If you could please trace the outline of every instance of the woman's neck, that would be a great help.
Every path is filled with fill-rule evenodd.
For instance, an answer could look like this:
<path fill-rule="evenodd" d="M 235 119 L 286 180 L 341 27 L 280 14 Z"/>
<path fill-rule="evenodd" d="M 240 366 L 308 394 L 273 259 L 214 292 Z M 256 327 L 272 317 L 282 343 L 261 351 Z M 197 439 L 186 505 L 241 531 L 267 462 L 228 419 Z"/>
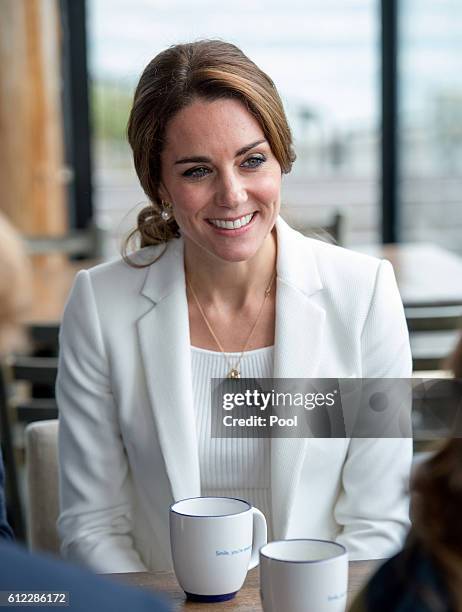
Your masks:
<path fill-rule="evenodd" d="M 214 257 L 199 247 L 188 242 L 185 243 L 185 272 L 187 280 L 192 286 L 203 304 L 216 305 L 226 303 L 227 307 L 233 309 L 239 309 L 257 296 L 263 295 L 270 282 L 276 266 L 276 239 L 274 229 L 253 258 L 243 262 L 227 262 Z"/>

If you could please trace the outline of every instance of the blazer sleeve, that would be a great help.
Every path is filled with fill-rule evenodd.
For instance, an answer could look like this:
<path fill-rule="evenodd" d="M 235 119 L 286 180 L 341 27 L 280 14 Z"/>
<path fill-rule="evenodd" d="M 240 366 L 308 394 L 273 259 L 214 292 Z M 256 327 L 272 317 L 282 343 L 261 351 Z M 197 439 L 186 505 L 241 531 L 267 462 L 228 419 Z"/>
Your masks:
<path fill-rule="evenodd" d="M 62 541 L 61 552 L 67 559 L 87 565 L 99 572 L 119 572 L 146 571 L 146 567 L 135 549 L 131 529 L 131 484 L 130 473 L 118 422 L 117 408 L 111 387 L 108 360 L 100 327 L 89 271 L 81 271 L 77 276 L 64 313 L 60 334 L 60 353 L 56 392 L 59 411 L 59 435 L 60 515 L 58 521 L 58 530 Z"/>
<path fill-rule="evenodd" d="M 343 471 L 342 490 L 335 508 L 335 519 L 343 528 L 337 540 L 346 546 L 352 559 L 385 558 L 395 553 L 402 545 L 410 525 L 409 516 L 409 480 L 412 461 L 412 438 L 352 438 Z M 391 264 L 383 260 L 378 267 L 373 294 L 361 336 L 362 378 L 411 378 L 412 362 L 407 327 L 402 304 Z"/>

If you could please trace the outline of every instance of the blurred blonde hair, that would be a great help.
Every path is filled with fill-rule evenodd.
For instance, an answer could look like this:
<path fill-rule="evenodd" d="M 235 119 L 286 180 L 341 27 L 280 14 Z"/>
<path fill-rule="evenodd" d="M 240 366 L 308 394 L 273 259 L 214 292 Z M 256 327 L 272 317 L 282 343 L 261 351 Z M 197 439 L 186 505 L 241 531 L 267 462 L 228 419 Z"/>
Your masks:
<path fill-rule="evenodd" d="M 22 348 L 25 344 L 25 335 L 20 321 L 30 302 L 31 273 L 29 264 L 24 247 L 18 234 L 9 221 L 0 213 L 0 358 L 12 351 Z"/>

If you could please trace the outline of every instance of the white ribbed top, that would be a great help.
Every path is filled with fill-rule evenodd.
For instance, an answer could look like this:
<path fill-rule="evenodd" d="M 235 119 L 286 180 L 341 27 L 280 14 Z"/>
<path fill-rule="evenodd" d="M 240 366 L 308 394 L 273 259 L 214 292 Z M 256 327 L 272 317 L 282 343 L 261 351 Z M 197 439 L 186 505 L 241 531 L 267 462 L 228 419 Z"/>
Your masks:
<path fill-rule="evenodd" d="M 262 438 L 211 438 L 211 387 L 210 382 L 212 378 L 225 378 L 229 370 L 229 366 L 222 353 L 203 349 L 191 346 L 193 392 L 198 442 L 202 495 L 237 497 L 246 500 L 264 513 L 268 524 L 268 539 L 272 538 L 270 472 L 270 439 Z M 240 368 L 241 378 L 272 378 L 274 350 L 272 346 L 245 352 L 241 361 Z M 226 353 L 233 366 L 238 360 L 241 353 Z M 245 436 L 245 430 L 241 435 Z"/>

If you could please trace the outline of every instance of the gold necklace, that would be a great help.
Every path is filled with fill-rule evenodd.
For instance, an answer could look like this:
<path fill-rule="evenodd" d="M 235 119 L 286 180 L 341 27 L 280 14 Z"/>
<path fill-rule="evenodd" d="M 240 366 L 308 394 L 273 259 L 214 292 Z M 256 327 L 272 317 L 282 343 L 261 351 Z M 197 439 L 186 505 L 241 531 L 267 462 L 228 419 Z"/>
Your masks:
<path fill-rule="evenodd" d="M 208 319 L 189 280 L 186 282 L 193 296 L 200 313 L 218 347 L 224 356 L 229 368 L 227 378 L 232 379 L 236 379 L 240 378 L 240 363 L 260 318 L 266 301 L 270 294 L 274 280 L 276 276 L 276 270 L 272 274 L 270 281 L 265 291 L 264 297 L 255 321 L 245 343 L 245 344 L 235 365 L 232 364 L 223 348 Z"/>

